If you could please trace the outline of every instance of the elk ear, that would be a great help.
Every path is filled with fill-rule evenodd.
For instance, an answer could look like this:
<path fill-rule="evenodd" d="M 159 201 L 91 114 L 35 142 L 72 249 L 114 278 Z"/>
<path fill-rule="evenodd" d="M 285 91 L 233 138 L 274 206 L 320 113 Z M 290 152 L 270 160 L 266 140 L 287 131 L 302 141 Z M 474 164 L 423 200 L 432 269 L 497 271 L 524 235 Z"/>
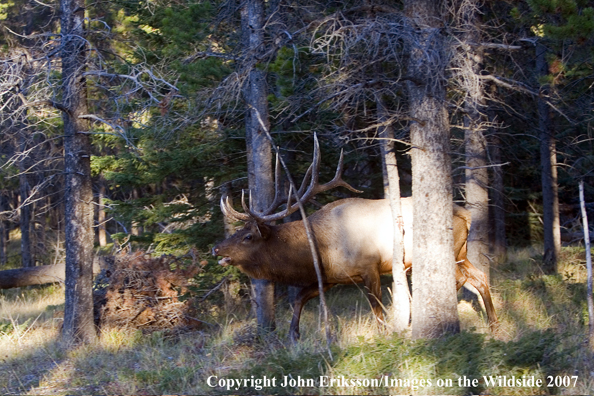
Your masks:
<path fill-rule="evenodd" d="M 264 224 L 258 223 L 256 223 L 256 227 L 258 231 L 260 236 L 263 240 L 267 240 L 269 238 L 271 231 L 270 227 Z"/>

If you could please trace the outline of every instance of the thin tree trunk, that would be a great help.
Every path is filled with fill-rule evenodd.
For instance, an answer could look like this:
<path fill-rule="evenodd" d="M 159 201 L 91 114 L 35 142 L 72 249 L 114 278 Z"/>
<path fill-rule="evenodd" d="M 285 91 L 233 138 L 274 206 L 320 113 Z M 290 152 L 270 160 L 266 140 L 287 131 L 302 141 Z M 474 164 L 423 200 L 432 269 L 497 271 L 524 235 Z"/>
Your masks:
<path fill-rule="evenodd" d="M 540 151 L 542 186 L 543 204 L 544 244 L 543 271 L 548 274 L 553 274 L 557 272 L 557 262 L 561 248 L 557 176 L 556 146 L 553 134 L 552 121 L 549 107 L 545 100 L 549 93 L 550 87 L 545 84 L 541 88 L 538 100 L 539 133 L 540 141 Z M 536 65 L 539 76 L 546 76 L 548 73 L 548 66 L 546 60 L 546 47 L 539 42 L 536 47 Z"/>
<path fill-rule="evenodd" d="M 46 249 L 46 239 L 47 217 L 47 207 L 48 197 L 44 195 L 36 204 L 35 217 L 36 219 L 34 223 L 35 227 L 35 237 L 36 241 L 35 258 L 36 262 L 42 261 L 45 257 L 47 252 Z"/>
<path fill-rule="evenodd" d="M 429 0 L 407 0 L 405 4 L 405 10 L 411 22 L 417 29 L 417 40 L 410 52 L 409 72 L 414 78 L 408 83 L 409 111 L 412 119 L 411 128 L 414 216 L 413 227 L 413 256 L 416 264 L 413 273 L 412 335 L 414 339 L 439 337 L 445 332 L 459 332 L 452 230 L 453 219 L 451 167 L 448 117 L 445 99 L 445 42 L 440 31 L 441 11 L 442 3 Z"/>
<path fill-rule="evenodd" d="M 4 267 L 7 263 L 7 255 L 8 233 L 8 223 L 4 220 L 4 216 L 0 214 L 0 266 Z M 7 203 L 7 198 L 2 194 L 0 194 L 0 213 L 8 210 Z"/>
<path fill-rule="evenodd" d="M 379 134 L 383 166 L 385 175 L 384 188 L 384 192 L 385 198 L 389 199 L 392 212 L 392 216 L 394 228 L 392 269 L 393 279 L 392 327 L 395 332 L 402 332 L 408 329 L 410 317 L 410 294 L 404 264 L 404 245 L 403 220 L 400 199 L 400 185 L 396 155 L 394 149 L 394 134 L 392 126 L 380 127 Z M 376 97 L 377 115 L 379 122 L 384 122 L 388 117 L 387 111 L 382 99 L 379 95 Z"/>
<path fill-rule="evenodd" d="M 505 197 L 503 177 L 503 170 L 502 166 L 497 166 L 493 168 L 491 188 L 491 207 L 493 223 L 492 242 L 491 244 L 492 252 L 500 262 L 506 256 L 507 248 L 505 224 Z M 491 159 L 494 164 L 502 164 L 501 146 L 501 142 L 498 136 L 494 134 L 491 141 L 490 147 L 491 155 Z"/>
<path fill-rule="evenodd" d="M 252 194 L 252 209 L 256 211 L 262 211 L 272 203 L 274 191 L 272 171 L 272 159 L 271 146 L 265 133 L 260 126 L 258 119 L 259 114 L 268 129 L 269 125 L 269 118 L 266 83 L 266 73 L 255 66 L 250 70 L 248 80 L 244 89 L 244 98 L 248 107 L 246 115 L 246 139 L 248 154 L 248 179 L 250 190 Z M 264 24 L 265 6 L 263 0 L 248 0 L 244 3 L 241 13 L 244 47 L 248 52 L 248 56 L 254 60 L 263 49 L 264 41 Z M 274 284 L 270 281 L 252 279 L 252 290 L 258 325 L 261 330 L 266 331 L 274 330 L 275 326 L 274 293 Z"/>
<path fill-rule="evenodd" d="M 92 287 L 93 283 L 92 267 L 93 263 L 93 218 L 91 172 L 90 166 L 91 146 L 89 137 L 86 133 L 88 129 L 88 123 L 79 117 L 87 112 L 85 79 L 82 75 L 85 68 L 86 46 L 84 26 L 84 0 L 60 0 L 61 13 L 63 105 L 67 110 L 63 112 L 64 131 L 65 195 L 65 228 L 66 274 L 65 309 L 62 339 L 68 345 L 83 342 L 93 342 L 98 338 L 94 324 Z"/>
<path fill-rule="evenodd" d="M 589 233 L 589 228 L 584 196 L 584 185 L 583 180 L 580 180 L 579 185 L 579 194 L 581 214 L 583 224 L 586 255 L 587 273 L 587 301 L 589 321 L 589 335 L 588 339 L 589 343 L 590 351 L 594 353 L 594 308 L 593 291 L 591 247 Z"/>
<path fill-rule="evenodd" d="M 106 197 L 106 189 L 105 185 L 101 179 L 98 201 L 98 210 L 97 217 L 98 225 L 97 229 L 99 246 L 103 247 L 107 245 L 106 224 L 106 218 L 104 201 Z"/>
<path fill-rule="evenodd" d="M 463 41 L 464 51 L 460 56 L 460 81 L 465 94 L 464 108 L 465 112 L 464 120 L 465 132 L 465 157 L 466 165 L 465 176 L 466 208 L 471 212 L 472 222 L 467 241 L 467 250 L 468 259 L 480 270 L 486 275 L 488 281 L 490 281 L 490 269 L 488 256 L 489 250 L 489 217 L 487 153 L 487 141 L 483 133 L 484 117 L 481 110 L 484 106 L 484 84 L 480 78 L 483 59 L 483 51 L 470 44 L 482 42 L 477 12 L 477 3 L 464 1 L 459 12 L 464 33 Z"/>
<path fill-rule="evenodd" d="M 134 220 L 132 220 L 130 227 L 130 234 L 134 236 L 140 236 L 142 233 L 142 226 L 138 224 L 138 222 Z M 133 200 L 138 200 L 140 196 L 138 189 L 139 188 L 134 188 L 132 191 L 132 196 Z"/>

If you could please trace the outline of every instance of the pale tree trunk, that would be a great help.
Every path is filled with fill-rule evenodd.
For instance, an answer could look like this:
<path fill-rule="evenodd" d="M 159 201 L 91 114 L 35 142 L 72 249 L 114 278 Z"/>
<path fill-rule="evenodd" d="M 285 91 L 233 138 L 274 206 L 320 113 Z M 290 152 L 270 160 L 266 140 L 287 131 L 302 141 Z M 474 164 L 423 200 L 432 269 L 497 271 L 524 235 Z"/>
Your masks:
<path fill-rule="evenodd" d="M 466 163 L 465 178 L 466 207 L 471 213 L 472 221 L 467 240 L 468 258 L 475 266 L 485 274 L 490 284 L 489 245 L 489 208 L 488 185 L 489 181 L 487 165 L 487 141 L 483 133 L 484 129 L 484 117 L 482 113 L 484 106 L 484 85 L 480 77 L 483 59 L 483 51 L 472 44 L 482 42 L 478 19 L 478 6 L 475 2 L 463 1 L 459 11 L 464 32 L 464 51 L 460 58 L 460 81 L 465 94 L 464 110 L 465 144 L 465 159 Z"/>
<path fill-rule="evenodd" d="M 94 324 L 92 287 L 93 283 L 93 200 L 90 163 L 91 146 L 88 134 L 88 123 L 79 117 L 87 113 L 86 86 L 83 74 L 85 68 L 86 46 L 84 24 L 84 0 L 60 0 L 62 47 L 61 51 L 62 61 L 63 105 L 65 174 L 65 230 L 66 274 L 65 309 L 62 339 L 65 344 L 70 345 L 81 342 L 93 342 L 98 338 Z"/>
<path fill-rule="evenodd" d="M 47 196 L 43 196 L 36 202 L 35 209 L 35 222 L 34 220 L 36 245 L 35 254 L 35 261 L 38 262 L 42 261 L 41 258 L 45 258 L 47 252 L 46 247 L 46 234 L 47 222 L 48 200 L 49 200 Z"/>
<path fill-rule="evenodd" d="M 414 260 L 412 304 L 412 335 L 414 339 L 438 337 L 447 332 L 459 332 L 452 229 L 453 219 L 451 167 L 448 116 L 446 107 L 445 82 L 445 41 L 440 31 L 442 18 L 442 3 L 431 0 L 407 0 L 404 5 L 407 15 L 417 31 L 417 41 L 410 50 L 409 74 L 413 78 L 408 82 L 409 112 L 412 120 L 411 127 L 414 217 L 413 226 L 413 254 Z"/>
<path fill-rule="evenodd" d="M 545 99 L 549 94 L 550 87 L 546 84 L 541 87 L 538 102 L 541 173 L 542 181 L 543 208 L 544 242 L 543 271 L 548 274 L 553 274 L 557 272 L 557 262 L 561 248 L 558 194 L 557 175 L 556 148 L 555 139 L 553 135 L 552 121 L 549 107 Z M 548 67 L 546 59 L 546 47 L 539 42 L 536 46 L 536 66 L 539 78 L 548 75 Z"/>
<path fill-rule="evenodd" d="M 139 224 L 136 220 L 132 220 L 130 228 L 130 234 L 134 236 L 140 236 L 142 233 L 143 227 L 139 225 Z M 134 188 L 132 191 L 132 196 L 133 200 L 138 200 L 140 196 L 138 189 L 139 188 Z"/>
<path fill-rule="evenodd" d="M 103 247 L 107 245 L 106 224 L 106 218 L 104 201 L 106 197 L 106 189 L 103 179 L 100 182 L 100 187 L 98 199 L 97 230 L 99 246 Z"/>
<path fill-rule="evenodd" d="M 408 329 L 410 317 L 410 294 L 404 264 L 404 249 L 403 220 L 400 199 L 400 185 L 396 155 L 394 149 L 394 134 L 392 125 L 380 127 L 379 134 L 384 174 L 384 192 L 385 198 L 389 199 L 391 208 L 394 228 L 392 269 L 393 279 L 393 287 L 392 296 L 393 300 L 392 309 L 392 327 L 395 332 L 402 332 Z M 388 117 L 386 108 L 382 99 L 379 95 L 376 98 L 378 122 L 382 122 L 386 121 Z"/>
<path fill-rule="evenodd" d="M 588 327 L 589 329 L 588 343 L 591 352 L 594 352 L 594 302 L 592 294 L 593 293 L 592 276 L 592 265 L 591 248 L 588 221 L 584 195 L 584 184 L 583 180 L 579 180 L 579 193 L 580 209 L 584 234 L 587 274 L 587 300 L 589 323 Z"/>
<path fill-rule="evenodd" d="M 260 117 L 268 129 L 269 121 L 266 82 L 266 73 L 254 66 L 250 71 L 243 93 L 247 107 L 246 118 L 246 142 L 248 153 L 248 177 L 249 187 L 252 194 L 252 209 L 256 211 L 262 211 L 272 203 L 274 191 L 272 171 L 272 156 L 271 145 L 257 118 Z M 264 27 L 265 4 L 263 0 L 248 0 L 244 3 L 241 13 L 243 43 L 249 57 L 255 58 L 263 51 L 264 41 Z M 252 279 L 253 302 L 255 307 L 258 325 L 261 330 L 267 331 L 274 330 L 275 326 L 274 293 L 274 284 L 270 281 Z"/>

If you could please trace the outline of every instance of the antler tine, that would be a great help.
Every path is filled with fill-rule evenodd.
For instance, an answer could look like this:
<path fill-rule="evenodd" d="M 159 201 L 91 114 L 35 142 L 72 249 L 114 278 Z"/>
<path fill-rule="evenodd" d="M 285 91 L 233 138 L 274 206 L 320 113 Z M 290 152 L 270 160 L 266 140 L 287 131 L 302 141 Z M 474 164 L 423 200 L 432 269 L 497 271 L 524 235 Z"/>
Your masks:
<path fill-rule="evenodd" d="M 293 194 L 295 194 L 298 200 L 302 202 L 307 202 L 318 193 L 327 191 L 338 186 L 342 186 L 356 193 L 362 192 L 354 188 L 342 179 L 342 173 L 344 168 L 343 151 L 341 150 L 340 158 L 334 178 L 328 183 L 321 185 L 318 183 L 319 177 L 319 169 L 321 161 L 319 142 L 316 134 L 314 134 L 314 150 L 312 163 L 308 169 L 299 190 L 293 191 L 292 184 L 289 189 L 289 193 L 287 199 L 282 195 L 279 188 L 280 176 L 280 168 L 278 154 L 275 170 L 275 197 L 273 202 L 263 213 L 258 213 L 250 209 L 252 201 L 250 192 L 250 205 L 248 206 L 245 201 L 245 190 L 242 190 L 242 206 L 245 213 L 236 212 L 229 202 L 229 198 L 225 196 L 221 198 L 221 208 L 225 216 L 241 221 L 255 220 L 259 222 L 271 222 L 285 218 L 299 209 L 299 202 L 291 204 Z M 286 207 L 282 212 L 271 214 L 285 199 L 287 200 Z"/>
<path fill-rule="evenodd" d="M 342 179 L 342 173 L 344 168 L 343 153 L 343 149 L 341 152 L 336 172 L 334 178 L 328 183 L 321 185 L 318 184 L 318 180 L 319 160 L 320 162 L 319 155 L 316 159 L 317 154 L 314 149 L 314 166 L 315 171 L 312 175 L 312 181 L 306 192 L 299 197 L 302 202 L 307 202 L 314 196 L 319 193 L 324 192 L 336 187 L 341 186 L 346 188 L 355 193 L 362 193 L 362 191 L 356 189 Z M 298 207 L 298 204 L 294 204 L 291 210 L 295 211 Z M 316 139 L 315 138 L 317 144 L 317 137 Z"/>
<path fill-rule="evenodd" d="M 343 150 L 341 150 L 339 161 L 335 175 L 333 179 L 329 182 L 319 187 L 321 189 L 318 192 L 326 191 L 337 186 L 341 186 L 346 188 L 353 192 L 358 193 L 364 192 L 356 189 L 342 179 L 342 173 L 344 169 Z"/>
<path fill-rule="evenodd" d="M 314 133 L 314 150 L 312 163 L 309 167 L 305 175 L 301 185 L 297 193 L 301 200 L 306 200 L 310 198 L 303 199 L 300 197 L 308 197 L 313 191 L 318 183 L 319 177 L 319 170 L 321 155 L 320 157 L 319 151 L 320 151 L 318 138 L 316 133 Z M 308 179 L 310 179 L 308 185 L 307 183 Z"/>
<path fill-rule="evenodd" d="M 262 215 L 252 214 L 259 222 L 270 222 L 280 220 L 287 217 L 298 210 L 299 207 L 298 204 L 291 204 L 291 198 L 293 194 L 293 189 L 291 185 L 289 188 L 289 192 L 287 200 L 286 208 L 282 211 L 274 214 Z"/>
<path fill-rule="evenodd" d="M 267 209 L 262 212 L 263 215 L 269 215 L 277 208 L 286 200 L 286 196 L 283 194 L 281 194 L 280 186 L 281 184 L 281 166 L 279 158 L 279 154 L 277 150 L 276 156 L 275 171 L 275 194 L 274 198 L 272 202 Z"/>
<path fill-rule="evenodd" d="M 255 212 L 250 209 L 251 206 L 252 208 L 252 198 L 251 189 L 249 192 L 249 205 L 250 206 L 246 205 L 245 198 L 245 191 L 246 190 L 242 189 L 242 193 L 241 202 L 245 213 L 248 214 L 251 219 L 253 219 L 260 220 L 261 216 Z"/>
<path fill-rule="evenodd" d="M 221 197 L 220 204 L 221 210 L 224 216 L 229 218 L 235 221 L 241 221 L 245 222 L 251 220 L 251 217 L 247 214 L 236 211 L 232 206 L 230 201 L 230 197 L 225 194 Z"/>

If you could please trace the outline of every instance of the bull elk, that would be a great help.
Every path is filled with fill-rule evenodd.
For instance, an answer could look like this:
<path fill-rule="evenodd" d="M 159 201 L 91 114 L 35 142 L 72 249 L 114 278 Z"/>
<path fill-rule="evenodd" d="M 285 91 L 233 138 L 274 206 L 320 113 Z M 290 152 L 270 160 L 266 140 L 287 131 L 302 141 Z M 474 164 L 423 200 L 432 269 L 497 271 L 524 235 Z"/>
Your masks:
<path fill-rule="evenodd" d="M 317 247 L 322 268 L 324 292 L 337 284 L 363 283 L 374 314 L 379 322 L 383 322 L 381 299 L 380 275 L 392 273 L 393 231 L 391 209 L 388 200 L 373 200 L 349 197 L 326 205 L 308 217 Z M 252 278 L 268 280 L 302 288 L 296 299 L 290 330 L 291 340 L 298 340 L 300 315 L 304 305 L 319 294 L 318 281 L 303 222 L 297 221 L 275 225 L 265 224 L 286 217 L 298 209 L 298 203 L 291 203 L 292 190 L 284 198 L 277 189 L 274 201 L 263 213 L 256 213 L 250 210 L 242 195 L 242 203 L 245 213 L 237 212 L 224 195 L 221 199 L 221 209 L 226 217 L 247 223 L 242 229 L 213 248 L 213 255 L 222 257 L 218 263 L 224 266 L 233 265 Z M 454 254 L 457 262 L 456 273 L 456 288 L 462 287 L 467 281 L 479 291 L 483 300 L 491 329 L 496 329 L 497 319 L 485 275 L 468 260 L 466 246 L 471 219 L 468 210 L 454 204 L 453 217 Z M 314 148 L 314 158 L 297 193 L 303 203 L 309 200 L 315 195 L 340 185 L 356 192 L 354 188 L 342 180 L 342 153 L 334 179 L 321 186 L 317 177 L 320 163 L 319 148 L 316 140 Z M 401 198 L 404 227 L 404 251 L 405 269 L 409 269 L 412 265 L 413 207 L 411 198 Z M 284 201 L 287 207 L 279 213 L 273 213 Z M 277 160 L 277 182 L 279 172 Z"/>

